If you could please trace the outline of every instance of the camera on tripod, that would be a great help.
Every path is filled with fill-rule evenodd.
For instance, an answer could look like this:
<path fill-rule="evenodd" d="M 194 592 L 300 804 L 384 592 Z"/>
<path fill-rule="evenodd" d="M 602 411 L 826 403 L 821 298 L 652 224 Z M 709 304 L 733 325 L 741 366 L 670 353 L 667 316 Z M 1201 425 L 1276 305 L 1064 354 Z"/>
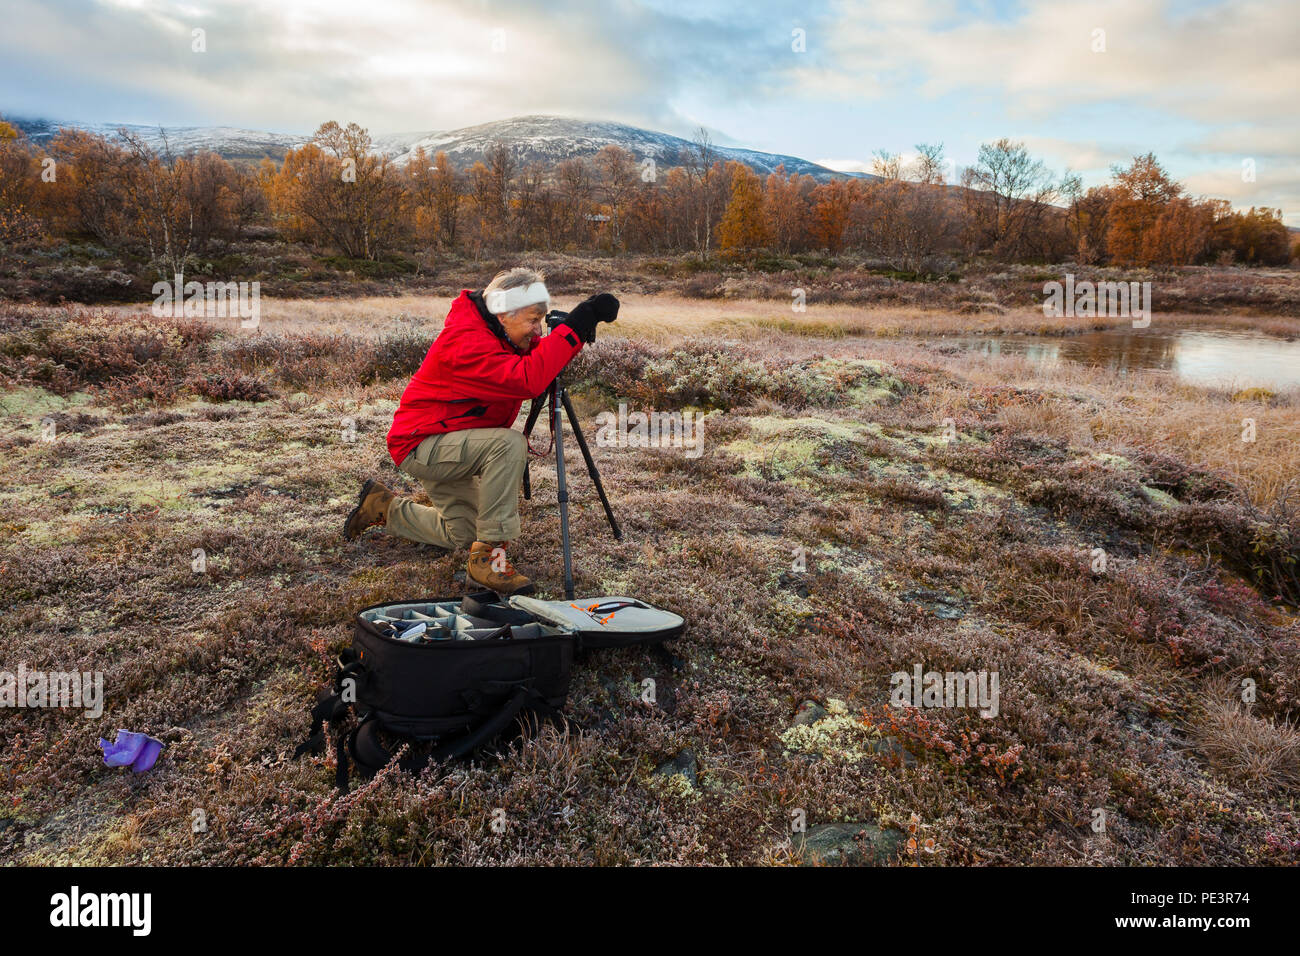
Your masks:
<path fill-rule="evenodd" d="M 557 326 L 567 321 L 570 316 L 569 312 L 558 310 L 552 310 L 545 316 L 545 322 L 549 329 L 554 331 Z M 592 344 L 595 339 L 594 327 L 591 331 L 585 334 L 579 333 L 586 344 Z M 608 317 L 602 317 L 597 320 L 600 322 L 606 322 L 613 321 L 613 316 Z"/>

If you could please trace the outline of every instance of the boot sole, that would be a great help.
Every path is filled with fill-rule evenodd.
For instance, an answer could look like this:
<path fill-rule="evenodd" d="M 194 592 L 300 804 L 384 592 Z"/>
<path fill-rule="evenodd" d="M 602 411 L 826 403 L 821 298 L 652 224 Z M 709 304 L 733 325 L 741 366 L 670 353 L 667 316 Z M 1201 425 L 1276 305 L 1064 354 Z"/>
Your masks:
<path fill-rule="evenodd" d="M 374 479 L 367 479 L 363 484 L 358 498 L 358 502 L 356 506 L 349 514 L 345 522 L 345 526 L 343 534 L 345 540 L 351 541 L 359 537 L 364 529 L 362 529 L 354 535 L 349 533 L 348 529 L 351 525 L 354 518 L 359 512 L 374 483 Z"/>

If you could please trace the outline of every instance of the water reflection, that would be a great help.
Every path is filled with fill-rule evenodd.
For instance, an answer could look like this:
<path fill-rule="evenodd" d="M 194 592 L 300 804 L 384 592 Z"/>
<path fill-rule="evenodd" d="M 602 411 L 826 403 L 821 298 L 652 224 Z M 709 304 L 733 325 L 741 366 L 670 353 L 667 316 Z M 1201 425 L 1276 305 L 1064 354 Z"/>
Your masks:
<path fill-rule="evenodd" d="M 1287 341 L 1253 333 L 1230 330 L 1173 330 L 1124 328 L 1057 338 L 1021 335 L 946 337 L 941 342 L 985 355 L 1015 355 L 1050 368 L 1065 360 L 1126 373 L 1130 369 L 1155 369 L 1171 371 L 1187 381 L 1200 384 L 1285 387 L 1300 384 L 1300 341 Z"/>

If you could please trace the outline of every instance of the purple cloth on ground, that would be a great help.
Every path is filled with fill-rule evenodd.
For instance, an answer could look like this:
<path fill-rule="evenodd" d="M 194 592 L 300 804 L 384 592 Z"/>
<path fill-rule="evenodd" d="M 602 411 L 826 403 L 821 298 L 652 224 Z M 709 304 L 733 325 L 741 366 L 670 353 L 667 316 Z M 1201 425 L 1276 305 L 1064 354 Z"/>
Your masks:
<path fill-rule="evenodd" d="M 150 770 L 154 765 L 162 749 L 162 742 L 145 734 L 119 729 L 115 741 L 111 743 L 103 738 L 99 738 L 99 744 L 104 752 L 104 763 L 109 766 L 130 766 L 134 772 L 139 773 Z"/>

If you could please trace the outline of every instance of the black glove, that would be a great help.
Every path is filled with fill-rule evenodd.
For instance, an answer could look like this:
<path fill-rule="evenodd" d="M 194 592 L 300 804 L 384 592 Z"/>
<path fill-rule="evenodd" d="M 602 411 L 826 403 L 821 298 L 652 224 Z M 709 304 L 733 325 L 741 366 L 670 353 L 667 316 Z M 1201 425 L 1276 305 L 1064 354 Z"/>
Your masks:
<path fill-rule="evenodd" d="M 584 343 L 591 344 L 595 339 L 595 327 L 598 322 L 613 322 L 617 315 L 620 303 L 616 297 L 608 293 L 601 293 L 585 300 L 575 307 L 563 322 L 577 333 Z"/>

